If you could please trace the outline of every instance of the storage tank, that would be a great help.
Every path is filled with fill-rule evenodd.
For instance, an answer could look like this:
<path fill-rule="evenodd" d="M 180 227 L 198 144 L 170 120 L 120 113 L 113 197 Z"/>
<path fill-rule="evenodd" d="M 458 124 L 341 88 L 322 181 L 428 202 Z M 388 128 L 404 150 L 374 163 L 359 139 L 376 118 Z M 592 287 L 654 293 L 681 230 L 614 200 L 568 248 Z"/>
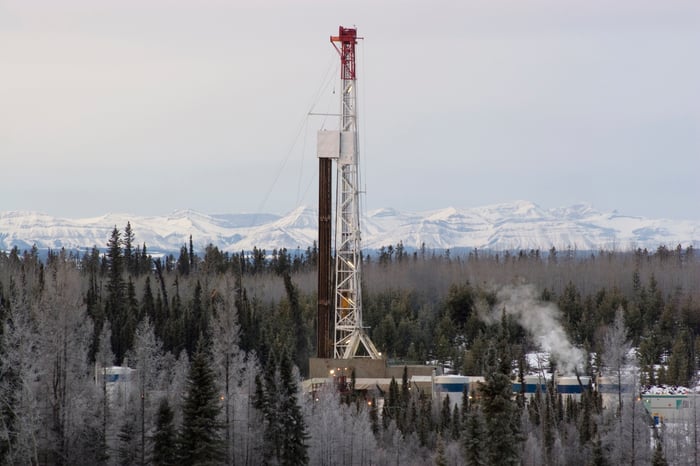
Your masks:
<path fill-rule="evenodd" d="M 591 378 L 588 376 L 582 376 L 578 377 L 574 376 L 560 376 L 555 379 L 555 388 L 557 393 L 564 395 L 569 395 L 575 398 L 579 398 L 581 394 L 584 390 L 589 390 Z"/>
<path fill-rule="evenodd" d="M 597 379 L 597 389 L 599 393 L 603 394 L 607 394 L 611 393 L 618 394 L 620 391 L 620 387 L 622 393 L 632 393 L 634 389 L 634 385 L 625 381 L 624 377 L 619 384 L 617 377 L 599 376 Z"/>
<path fill-rule="evenodd" d="M 633 384 L 624 380 L 624 377 L 620 384 L 615 376 L 598 376 L 596 380 L 597 382 L 596 387 L 601 396 L 604 407 L 608 407 L 616 405 L 619 401 L 620 390 L 622 394 L 632 394 L 635 388 Z"/>
<path fill-rule="evenodd" d="M 469 393 L 476 388 L 477 383 L 485 381 L 483 377 L 469 376 L 444 375 L 433 377 L 433 394 L 441 401 L 445 396 L 449 397 L 451 405 L 457 404 L 461 406 L 462 399 L 462 395 L 465 389 Z"/>
<path fill-rule="evenodd" d="M 96 385 L 101 386 L 104 380 L 107 397 L 110 403 L 120 405 L 126 403 L 129 393 L 135 386 L 134 384 L 135 370 L 125 366 L 115 366 L 99 368 L 96 364 L 95 369 L 95 381 Z"/>
<path fill-rule="evenodd" d="M 524 392 L 525 396 L 528 397 L 533 396 L 537 392 L 538 388 L 541 393 L 545 393 L 547 390 L 547 383 L 546 379 L 542 376 L 536 375 L 529 375 L 524 377 L 524 383 L 525 387 Z M 514 394 L 520 394 L 522 391 L 522 386 L 519 380 L 512 384 L 512 389 Z"/>

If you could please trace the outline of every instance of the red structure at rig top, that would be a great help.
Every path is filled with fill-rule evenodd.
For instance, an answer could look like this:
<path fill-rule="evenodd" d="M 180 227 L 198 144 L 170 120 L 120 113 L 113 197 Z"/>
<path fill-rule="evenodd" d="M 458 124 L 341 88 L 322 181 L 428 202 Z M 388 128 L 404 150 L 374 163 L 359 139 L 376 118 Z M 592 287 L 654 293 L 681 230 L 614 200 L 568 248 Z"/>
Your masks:
<path fill-rule="evenodd" d="M 331 41 L 338 51 L 341 61 L 341 80 L 356 80 L 355 65 L 355 46 L 357 42 L 357 34 L 356 29 L 350 28 L 346 28 L 339 26 L 339 36 L 331 36 Z M 336 43 L 340 42 L 340 48 Z"/>

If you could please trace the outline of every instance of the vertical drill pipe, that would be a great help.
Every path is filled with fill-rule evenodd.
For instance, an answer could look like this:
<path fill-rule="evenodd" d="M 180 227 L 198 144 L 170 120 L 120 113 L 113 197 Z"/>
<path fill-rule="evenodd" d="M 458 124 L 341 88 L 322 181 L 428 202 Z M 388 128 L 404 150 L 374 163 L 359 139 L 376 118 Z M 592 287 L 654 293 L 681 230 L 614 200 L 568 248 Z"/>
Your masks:
<path fill-rule="evenodd" d="M 318 284 L 317 347 L 317 357 L 322 358 L 332 358 L 332 353 L 330 325 L 332 312 L 331 305 L 331 281 L 332 265 L 331 258 L 332 180 L 332 158 L 319 158 L 319 204 L 318 235 L 319 239 L 317 264 Z"/>

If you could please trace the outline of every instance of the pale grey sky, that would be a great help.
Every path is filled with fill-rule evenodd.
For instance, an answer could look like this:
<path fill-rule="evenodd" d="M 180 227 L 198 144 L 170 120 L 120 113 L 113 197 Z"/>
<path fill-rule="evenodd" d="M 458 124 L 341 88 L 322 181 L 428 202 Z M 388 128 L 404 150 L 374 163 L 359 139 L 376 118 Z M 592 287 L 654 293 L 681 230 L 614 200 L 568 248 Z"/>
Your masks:
<path fill-rule="evenodd" d="M 531 200 L 547 208 L 587 201 L 599 209 L 650 217 L 700 219 L 700 8 L 698 0 L 534 0 L 376 1 L 104 0 L 0 0 L 0 210 L 35 210 L 58 216 L 79 217 L 115 212 L 162 215 L 184 207 L 206 212 L 288 212 L 301 204 L 316 205 L 315 133 L 323 123 L 320 117 L 305 117 L 308 110 L 336 112 L 337 54 L 328 40 L 340 25 L 357 27 L 364 39 L 358 50 L 363 182 L 366 186 L 365 208 L 388 207 L 411 210 L 477 206 L 517 199 Z"/>

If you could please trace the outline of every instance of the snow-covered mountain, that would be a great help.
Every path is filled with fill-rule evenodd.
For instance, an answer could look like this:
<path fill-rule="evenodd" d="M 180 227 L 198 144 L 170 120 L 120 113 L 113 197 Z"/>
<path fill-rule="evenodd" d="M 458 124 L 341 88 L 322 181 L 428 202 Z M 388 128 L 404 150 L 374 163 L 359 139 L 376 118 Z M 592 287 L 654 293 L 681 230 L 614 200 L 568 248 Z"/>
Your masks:
<path fill-rule="evenodd" d="M 466 209 L 452 208 L 419 212 L 404 212 L 388 208 L 369 211 L 362 220 L 362 239 L 364 248 L 375 249 L 402 241 L 407 248 L 419 248 L 423 243 L 428 249 L 467 248 L 502 250 L 559 249 L 574 248 L 578 250 L 627 250 L 640 247 L 653 250 L 662 244 L 674 249 L 678 245 L 700 247 L 700 221 L 677 221 L 626 216 L 615 212 L 599 212 L 586 203 L 549 210 L 527 201 L 513 202 Z M 190 210 L 179 210 L 167 216 L 147 217 L 124 214 L 108 214 L 98 217 L 79 219 L 58 218 L 35 212 L 0 212 L 0 250 L 8 250 L 16 246 L 23 250 L 36 244 L 38 248 L 67 249 L 104 248 L 115 226 L 121 230 L 130 222 L 138 245 L 145 243 L 151 252 L 177 251 L 188 242 L 191 234 L 196 249 L 200 250 L 210 243 L 226 251 L 236 252 L 257 247 L 271 250 L 275 248 L 302 249 L 312 245 L 317 236 L 317 214 L 315 209 L 302 206 L 284 216 L 268 214 L 205 214 Z"/>

